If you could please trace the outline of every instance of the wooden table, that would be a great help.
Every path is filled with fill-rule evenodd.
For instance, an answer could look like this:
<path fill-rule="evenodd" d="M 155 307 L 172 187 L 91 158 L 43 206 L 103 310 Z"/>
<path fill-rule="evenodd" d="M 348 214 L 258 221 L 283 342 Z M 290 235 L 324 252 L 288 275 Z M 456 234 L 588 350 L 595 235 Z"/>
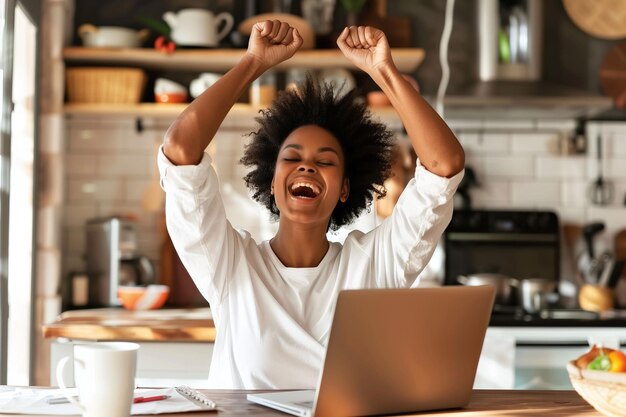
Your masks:
<path fill-rule="evenodd" d="M 504 416 L 508 417 L 523 416 L 538 416 L 545 417 L 568 416 L 585 417 L 589 416 L 602 417 L 600 413 L 596 411 L 574 391 L 541 391 L 519 390 L 475 390 L 470 404 L 466 408 L 427 413 L 420 413 L 414 415 L 463 416 Z M 229 416 L 288 416 L 288 415 L 250 402 L 245 399 L 246 394 L 253 391 L 201 390 L 218 404 L 219 412 L 195 412 L 189 415 L 193 417 L 212 417 L 216 415 Z M 182 416 L 187 414 L 160 414 L 160 416 L 169 417 Z M 0 414 L 2 416 L 24 417 L 26 415 L 8 415 Z"/>

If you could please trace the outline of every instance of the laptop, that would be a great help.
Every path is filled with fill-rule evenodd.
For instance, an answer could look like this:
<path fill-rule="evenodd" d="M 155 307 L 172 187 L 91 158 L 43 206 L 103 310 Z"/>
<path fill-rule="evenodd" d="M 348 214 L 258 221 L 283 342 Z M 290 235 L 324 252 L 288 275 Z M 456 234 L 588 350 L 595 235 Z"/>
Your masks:
<path fill-rule="evenodd" d="M 338 297 L 323 368 L 316 390 L 283 391 L 247 395 L 247 400 L 297 416 L 358 416 L 459 408 L 469 403 L 477 367 L 495 296 L 495 286 L 445 286 L 434 288 L 354 290 L 341 291 Z"/>

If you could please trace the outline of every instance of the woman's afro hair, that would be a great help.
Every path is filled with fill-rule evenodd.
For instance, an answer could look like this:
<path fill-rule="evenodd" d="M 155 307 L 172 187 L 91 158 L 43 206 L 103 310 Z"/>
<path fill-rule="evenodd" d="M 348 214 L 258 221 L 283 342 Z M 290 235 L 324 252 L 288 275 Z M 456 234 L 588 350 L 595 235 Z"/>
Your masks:
<path fill-rule="evenodd" d="M 374 193 L 381 199 L 386 193 L 383 183 L 391 174 L 391 153 L 393 146 L 393 133 L 383 124 L 372 120 L 365 104 L 357 100 L 357 91 L 353 89 L 342 96 L 336 95 L 332 84 L 318 83 L 309 76 L 295 88 L 280 93 L 269 109 L 262 111 L 261 116 L 256 119 L 260 129 L 250 134 L 251 138 L 240 162 L 251 169 L 244 179 L 254 199 L 269 209 L 275 219 L 279 217 L 279 211 L 270 192 L 276 162 L 280 148 L 289 134 L 299 127 L 307 125 L 316 125 L 332 133 L 341 145 L 345 162 L 344 174 L 350 184 L 350 193 L 346 202 L 339 202 L 331 215 L 329 229 L 335 230 L 351 222 L 371 203 Z"/>

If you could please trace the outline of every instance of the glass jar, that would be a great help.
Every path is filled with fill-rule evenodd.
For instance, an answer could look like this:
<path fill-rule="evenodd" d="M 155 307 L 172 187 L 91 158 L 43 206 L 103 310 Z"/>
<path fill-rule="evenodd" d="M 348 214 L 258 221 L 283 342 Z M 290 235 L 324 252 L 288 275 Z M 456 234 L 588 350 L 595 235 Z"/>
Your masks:
<path fill-rule="evenodd" d="M 277 96 L 276 75 L 274 71 L 267 71 L 254 81 L 251 87 L 250 96 L 250 104 L 257 107 L 268 107 Z"/>

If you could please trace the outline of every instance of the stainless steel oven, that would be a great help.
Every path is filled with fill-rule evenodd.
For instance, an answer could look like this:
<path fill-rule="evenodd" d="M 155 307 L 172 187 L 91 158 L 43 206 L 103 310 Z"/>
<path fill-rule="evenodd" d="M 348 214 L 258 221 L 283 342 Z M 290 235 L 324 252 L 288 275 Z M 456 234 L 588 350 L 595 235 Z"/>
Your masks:
<path fill-rule="evenodd" d="M 444 270 L 444 284 L 449 285 L 458 284 L 457 279 L 459 275 L 482 273 L 501 273 L 518 279 L 533 278 L 543 278 L 558 281 L 560 265 L 559 257 L 560 239 L 558 216 L 552 211 L 502 211 L 480 210 L 456 210 L 453 215 L 452 219 L 444 234 L 445 257 Z"/>

